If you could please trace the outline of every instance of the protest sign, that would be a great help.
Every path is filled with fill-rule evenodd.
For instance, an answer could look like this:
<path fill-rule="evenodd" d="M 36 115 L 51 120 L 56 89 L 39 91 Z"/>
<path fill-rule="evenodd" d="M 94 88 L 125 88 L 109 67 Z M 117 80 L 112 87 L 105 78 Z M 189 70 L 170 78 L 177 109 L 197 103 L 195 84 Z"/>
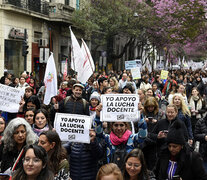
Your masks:
<path fill-rule="evenodd" d="M 202 78 L 204 84 L 207 84 L 207 78 Z"/>
<path fill-rule="evenodd" d="M 132 67 L 131 72 L 133 79 L 141 79 L 140 67 L 135 67 L 137 68 L 133 68 Z"/>
<path fill-rule="evenodd" d="M 91 117 L 89 116 L 80 115 L 74 114 L 58 113 L 57 112 L 55 116 L 54 127 L 56 131 L 59 135 L 61 140 L 63 141 L 78 142 L 86 143 L 90 143 L 89 131 L 91 127 Z"/>
<path fill-rule="evenodd" d="M 131 60 L 129 61 L 125 61 L 125 69 L 128 70 L 132 69 L 133 68 L 140 67 L 141 68 L 142 67 L 142 63 L 141 60 Z"/>
<path fill-rule="evenodd" d="M 161 73 L 161 79 L 167 79 L 168 75 L 168 71 L 164 70 L 162 70 Z"/>
<path fill-rule="evenodd" d="M 139 115 L 138 111 L 138 107 L 139 99 L 138 95 L 134 94 L 106 94 L 101 96 L 101 100 L 103 108 L 102 107 L 101 116 L 100 114 L 101 121 L 113 122 L 116 121 L 122 121 L 126 122 L 139 120 L 138 119 Z"/>
<path fill-rule="evenodd" d="M 20 89 L 14 88 L 6 85 L 0 84 L 0 110 L 12 113 L 14 113 L 18 112 L 19 108 L 19 104 L 21 100 L 21 96 L 22 98 L 24 94 L 24 91 Z"/>

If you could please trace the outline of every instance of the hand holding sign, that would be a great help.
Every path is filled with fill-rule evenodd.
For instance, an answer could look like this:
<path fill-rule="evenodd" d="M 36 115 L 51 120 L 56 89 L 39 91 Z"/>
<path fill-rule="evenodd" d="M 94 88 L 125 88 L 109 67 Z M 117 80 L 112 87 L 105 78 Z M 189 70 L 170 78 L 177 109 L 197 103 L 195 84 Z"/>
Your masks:
<path fill-rule="evenodd" d="M 94 142 L 96 137 L 96 134 L 94 129 L 91 129 L 89 130 L 90 142 Z"/>
<path fill-rule="evenodd" d="M 96 108 L 96 114 L 99 118 L 100 116 L 100 112 L 102 109 L 102 103 L 100 103 Z"/>

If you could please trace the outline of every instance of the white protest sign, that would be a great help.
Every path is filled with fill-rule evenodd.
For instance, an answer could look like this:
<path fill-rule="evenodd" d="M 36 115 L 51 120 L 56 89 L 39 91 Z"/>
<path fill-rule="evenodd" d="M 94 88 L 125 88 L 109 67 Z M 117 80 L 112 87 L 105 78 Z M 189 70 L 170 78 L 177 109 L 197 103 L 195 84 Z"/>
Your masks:
<path fill-rule="evenodd" d="M 125 69 L 128 70 L 129 70 L 133 68 L 140 67 L 141 68 L 142 67 L 142 63 L 141 60 L 138 59 L 136 60 L 125 61 Z"/>
<path fill-rule="evenodd" d="M 54 127 L 56 131 L 59 135 L 61 140 L 63 141 L 78 142 L 86 143 L 90 143 L 89 131 L 91 127 L 91 117 L 89 116 L 73 114 L 60 113 L 56 113 L 55 117 L 54 126 Z"/>
<path fill-rule="evenodd" d="M 25 92 L 21 89 L 14 88 L 6 85 L 0 84 L 0 110 L 12 113 L 14 113 L 18 112 L 19 108 L 19 104 L 21 100 L 21 97 L 23 97 L 24 93 Z"/>
<path fill-rule="evenodd" d="M 207 84 L 207 78 L 202 78 L 204 84 Z"/>
<path fill-rule="evenodd" d="M 137 68 L 132 68 L 131 71 L 133 79 L 141 79 L 140 67 L 135 67 Z"/>
<path fill-rule="evenodd" d="M 139 120 L 138 119 L 139 115 L 138 110 L 139 96 L 135 94 L 106 94 L 101 96 L 101 100 L 103 108 L 102 109 L 100 117 L 101 121 L 113 122 L 116 121 L 122 121 L 126 122 Z"/>

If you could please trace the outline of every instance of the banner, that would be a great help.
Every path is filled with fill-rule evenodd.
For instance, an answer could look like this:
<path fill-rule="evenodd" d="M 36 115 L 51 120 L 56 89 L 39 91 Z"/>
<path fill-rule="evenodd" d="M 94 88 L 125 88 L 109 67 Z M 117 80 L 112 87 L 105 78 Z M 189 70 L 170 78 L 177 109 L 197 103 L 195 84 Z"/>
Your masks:
<path fill-rule="evenodd" d="M 137 121 L 139 116 L 138 110 L 139 96 L 135 94 L 107 94 L 101 96 L 101 100 L 103 108 L 102 107 L 101 116 L 100 114 L 101 121 L 105 121 L 110 122 L 119 121 L 128 122 L 133 121 Z"/>
<path fill-rule="evenodd" d="M 168 75 L 169 72 L 165 70 L 162 70 L 161 73 L 161 79 L 167 79 Z"/>
<path fill-rule="evenodd" d="M 134 80 L 137 79 L 141 79 L 140 67 L 135 67 L 137 68 L 132 68 L 131 71 L 132 76 Z"/>
<path fill-rule="evenodd" d="M 24 95 L 24 90 L 11 87 L 6 85 L 0 84 L 0 110 L 13 113 L 17 113 L 19 109 L 19 104 L 21 100 L 21 99 Z"/>
<path fill-rule="evenodd" d="M 55 116 L 54 127 L 55 129 L 58 134 L 59 134 L 61 141 L 79 142 L 84 143 L 90 143 L 89 131 L 91 127 L 91 117 L 89 116 L 80 115 L 74 114 L 58 113 L 57 112 Z"/>
<path fill-rule="evenodd" d="M 138 67 L 142 68 L 142 64 L 141 60 L 132 60 L 128 61 L 125 61 L 125 68 L 126 70 L 130 70 L 130 69 Z"/>
<path fill-rule="evenodd" d="M 50 102 L 52 97 L 57 95 L 57 75 L 55 63 L 53 55 L 53 54 L 52 52 L 47 62 L 45 74 L 44 79 L 45 86 L 46 88 L 45 92 L 44 101 L 43 103 L 46 105 L 48 105 Z"/>

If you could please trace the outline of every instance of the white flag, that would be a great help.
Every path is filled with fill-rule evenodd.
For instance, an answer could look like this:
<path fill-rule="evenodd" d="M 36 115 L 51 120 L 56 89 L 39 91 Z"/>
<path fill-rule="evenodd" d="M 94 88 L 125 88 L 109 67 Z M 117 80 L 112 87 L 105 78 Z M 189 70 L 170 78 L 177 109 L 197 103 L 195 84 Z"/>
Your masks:
<path fill-rule="evenodd" d="M 44 99 L 44 104 L 48 105 L 50 102 L 52 97 L 57 95 L 57 75 L 56 68 L 54 60 L 53 54 L 52 52 L 47 62 L 45 74 L 44 79 L 45 87 L 46 89 Z"/>
<path fill-rule="evenodd" d="M 70 27 L 71 39 L 72 50 L 71 54 L 72 52 L 71 56 L 72 54 L 71 64 L 71 68 L 78 73 L 79 73 L 80 69 L 81 69 L 81 65 L 82 65 L 84 60 L 84 56 L 83 55 L 79 44 L 73 32 L 72 33 L 72 29 Z"/>
<path fill-rule="evenodd" d="M 71 68 L 75 71 L 77 72 L 77 80 L 84 84 L 85 84 L 91 75 L 92 75 L 95 68 L 95 66 L 92 59 L 90 52 L 87 46 L 83 40 L 83 45 L 81 49 L 80 46 L 70 27 L 72 45 L 72 59 Z"/>
<path fill-rule="evenodd" d="M 84 57 L 84 61 L 82 65 L 82 69 L 81 80 L 79 80 L 83 83 L 86 83 L 87 81 L 93 73 L 95 69 L 94 61 L 93 60 L 89 49 L 87 45 L 82 38 L 82 42 L 81 49 Z"/>

